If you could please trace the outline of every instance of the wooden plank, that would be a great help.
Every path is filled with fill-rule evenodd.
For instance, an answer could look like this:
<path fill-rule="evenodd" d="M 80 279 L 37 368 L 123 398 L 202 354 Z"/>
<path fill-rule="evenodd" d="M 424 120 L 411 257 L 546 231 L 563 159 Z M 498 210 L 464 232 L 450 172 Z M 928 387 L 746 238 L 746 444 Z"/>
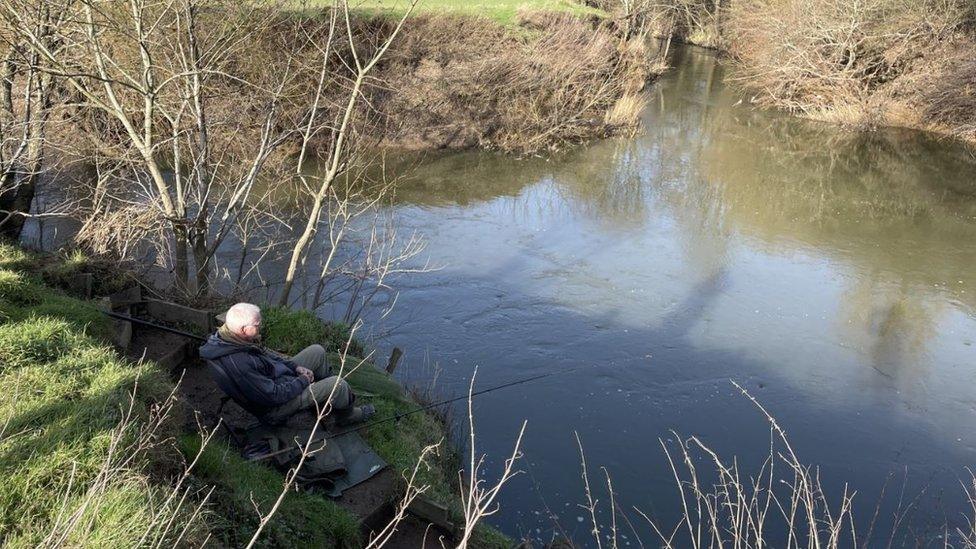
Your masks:
<path fill-rule="evenodd" d="M 407 509 L 409 513 L 422 520 L 428 522 L 449 533 L 456 538 L 459 532 L 458 528 L 450 519 L 450 513 L 447 507 L 433 501 L 425 498 L 421 495 L 412 500 Z"/>
<path fill-rule="evenodd" d="M 390 357 L 385 371 L 389 374 L 393 374 L 402 356 L 403 352 L 399 347 L 394 347 Z"/>
<path fill-rule="evenodd" d="M 127 307 L 142 301 L 141 287 L 136 285 L 110 295 L 108 298 L 113 309 L 124 307 Z"/>
<path fill-rule="evenodd" d="M 214 330 L 213 321 L 213 316 L 211 312 L 207 310 L 196 309 L 165 301 L 150 298 L 146 300 L 148 314 L 153 317 L 163 321 L 178 324 L 186 324 L 195 326 L 207 332 Z"/>
<path fill-rule="evenodd" d="M 128 350 L 131 343 L 133 332 L 133 325 L 131 322 L 115 319 L 110 319 L 112 326 L 112 343 L 124 351 Z M 100 307 L 106 310 L 114 310 L 110 297 L 105 297 L 100 300 Z M 127 306 L 115 311 L 127 315 L 131 313 L 130 308 Z"/>
<path fill-rule="evenodd" d="M 178 346 L 167 354 L 155 361 L 162 369 L 167 370 L 174 371 L 183 364 L 187 357 L 187 348 L 188 344 L 185 343 Z"/>

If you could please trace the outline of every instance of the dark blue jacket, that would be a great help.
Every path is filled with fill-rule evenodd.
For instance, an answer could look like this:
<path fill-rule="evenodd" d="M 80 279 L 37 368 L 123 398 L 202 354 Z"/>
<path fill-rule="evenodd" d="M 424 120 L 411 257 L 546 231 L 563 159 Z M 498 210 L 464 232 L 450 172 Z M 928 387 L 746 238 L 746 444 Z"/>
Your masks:
<path fill-rule="evenodd" d="M 308 385 L 307 380 L 295 373 L 295 364 L 289 360 L 276 356 L 257 346 L 239 344 L 223 340 L 215 332 L 199 350 L 200 356 L 211 364 L 211 371 L 218 386 L 239 405 L 259 418 L 272 409 L 285 403 L 301 394 Z"/>

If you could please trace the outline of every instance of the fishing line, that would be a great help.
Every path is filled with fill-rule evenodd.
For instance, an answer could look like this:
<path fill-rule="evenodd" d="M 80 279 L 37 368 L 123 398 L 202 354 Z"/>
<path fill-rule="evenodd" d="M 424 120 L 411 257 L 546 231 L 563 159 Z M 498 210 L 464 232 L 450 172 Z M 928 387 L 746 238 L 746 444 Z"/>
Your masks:
<path fill-rule="evenodd" d="M 582 366 L 571 369 L 556 371 L 515 380 L 455 397 L 428 404 L 411 410 L 368 422 L 358 426 L 327 435 L 322 438 L 329 439 L 359 431 L 366 428 L 391 422 L 395 422 L 411 415 L 466 399 L 549 377 L 558 374 L 567 374 L 583 368 Z M 101 311 L 108 316 L 117 319 L 132 322 L 200 341 L 206 341 L 205 337 L 194 334 L 134 317 L 105 310 Z M 290 449 L 291 448 L 251 459 L 255 461 L 266 459 Z"/>
<path fill-rule="evenodd" d="M 440 406 L 450 404 L 455 402 L 502 389 L 526 383 L 558 374 L 564 374 L 583 368 L 577 367 L 572 369 L 538 375 L 516 380 L 456 397 L 429 404 L 415 409 L 372 421 L 341 431 L 324 435 L 318 440 L 328 440 L 378 425 L 398 421 L 405 417 Z M 279 450 L 253 457 L 248 460 L 253 462 L 260 461 L 295 450 L 302 445 L 290 445 Z M 323 445 L 317 449 L 322 449 Z"/>
<path fill-rule="evenodd" d="M 558 374 L 566 374 L 582 368 L 578 367 L 572 369 L 546 373 L 533 376 L 512 381 L 452 398 L 425 405 L 409 411 L 372 421 L 356 427 L 326 436 L 325 438 L 332 438 L 373 426 L 399 420 L 410 415 L 462 400 L 489 393 L 502 389 L 534 381 L 552 376 Z"/>

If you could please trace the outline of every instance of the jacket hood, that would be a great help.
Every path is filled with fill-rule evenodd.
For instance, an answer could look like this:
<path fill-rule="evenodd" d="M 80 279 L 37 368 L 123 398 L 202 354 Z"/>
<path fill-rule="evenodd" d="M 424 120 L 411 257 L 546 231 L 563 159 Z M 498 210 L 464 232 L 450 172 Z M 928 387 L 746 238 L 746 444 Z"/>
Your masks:
<path fill-rule="evenodd" d="M 255 348 L 248 345 L 242 345 L 226 341 L 222 339 L 215 333 L 210 335 L 205 343 L 199 347 L 199 353 L 200 357 L 206 360 L 214 360 L 227 355 L 242 352 L 250 352 Z"/>

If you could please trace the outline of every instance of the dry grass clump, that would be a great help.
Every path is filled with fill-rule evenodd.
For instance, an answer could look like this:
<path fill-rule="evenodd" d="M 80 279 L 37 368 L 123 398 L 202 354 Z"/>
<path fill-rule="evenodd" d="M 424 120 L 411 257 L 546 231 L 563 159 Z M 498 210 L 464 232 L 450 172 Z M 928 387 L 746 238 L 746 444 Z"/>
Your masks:
<path fill-rule="evenodd" d="M 151 236 L 162 242 L 166 242 L 161 230 L 162 222 L 158 211 L 139 205 L 131 205 L 103 212 L 97 212 L 89 217 L 76 234 L 74 240 L 79 247 L 89 251 L 97 257 L 116 259 L 122 261 L 134 260 L 145 250 L 141 243 Z"/>
<path fill-rule="evenodd" d="M 590 0 L 590 4 L 611 14 L 611 19 L 620 32 L 629 36 L 648 35 L 664 39 L 672 38 L 688 43 L 708 48 L 722 48 L 726 46 L 722 32 L 722 25 L 730 3 L 728 0 Z"/>
<path fill-rule="evenodd" d="M 965 41 L 958 47 L 958 51 L 952 55 L 940 70 L 931 75 L 921 87 L 921 96 L 919 100 L 922 119 L 927 123 L 949 128 L 952 133 L 959 137 L 970 140 L 976 140 L 976 54 L 976 43 Z"/>
<path fill-rule="evenodd" d="M 858 536 L 853 527 L 852 512 L 853 492 L 846 487 L 835 502 L 824 491 L 818 469 L 801 462 L 780 425 L 760 403 L 740 386 L 732 383 L 755 404 L 770 423 L 770 453 L 758 471 L 752 474 L 741 471 L 736 459 L 725 459 L 695 436 L 671 447 L 661 442 L 671 465 L 684 514 L 680 523 L 672 527 L 658 524 L 645 515 L 654 532 L 659 536 L 662 547 L 762 547 L 774 539 L 785 548 L 815 547 L 829 549 L 858 546 Z"/>
<path fill-rule="evenodd" d="M 377 91 L 375 105 L 391 142 L 411 147 L 460 148 L 477 146 L 524 153 L 557 148 L 568 143 L 609 135 L 636 122 L 637 94 L 650 73 L 642 48 L 625 44 L 608 29 L 569 15 L 521 12 L 519 20 L 526 24 L 517 33 L 486 20 L 438 16 L 414 18 L 380 74 L 384 84 Z"/>
<path fill-rule="evenodd" d="M 621 96 L 606 114 L 605 119 L 607 125 L 618 128 L 635 127 L 639 123 L 640 117 L 646 102 L 646 97 L 639 93 L 628 93 Z"/>
<path fill-rule="evenodd" d="M 659 441 L 669 463 L 677 495 L 678 516 L 676 520 L 663 521 L 637 507 L 632 507 L 636 520 L 631 520 L 629 511 L 617 504 L 610 473 L 602 467 L 606 490 L 591 482 L 582 443 L 577 435 L 586 503 L 579 506 L 589 515 L 590 533 L 597 547 L 620 547 L 625 540 L 634 539 L 639 547 L 686 548 L 756 548 L 765 547 L 837 549 L 851 547 L 900 546 L 926 546 L 976 548 L 976 478 L 971 474 L 964 487 L 969 503 L 962 526 L 953 527 L 946 523 L 927 532 L 916 528 L 912 518 L 923 492 L 906 499 L 906 484 L 902 485 L 887 525 L 882 517 L 882 504 L 885 499 L 886 481 L 872 514 L 860 516 L 869 520 L 864 525 L 855 515 L 854 489 L 847 485 L 829 491 L 822 480 L 819 468 L 802 462 L 783 427 L 759 401 L 734 380 L 733 385 L 754 405 L 769 425 L 768 455 L 756 469 L 747 468 L 736 456 L 723 456 L 698 436 L 682 437 L 672 431 L 672 438 Z M 650 530 L 650 540 L 645 544 L 646 529 Z"/>
<path fill-rule="evenodd" d="M 770 425 L 769 453 L 757 470 L 746 470 L 735 457 L 725 458 L 698 437 L 683 438 L 672 431 L 673 439 L 660 442 L 669 463 L 677 493 L 678 517 L 677 522 L 663 521 L 637 507 L 632 508 L 636 520 L 631 520 L 629 512 L 616 503 L 612 480 L 606 468 L 601 468 L 606 484 L 606 502 L 596 482 L 591 483 L 582 442 L 577 434 L 586 503 L 579 506 L 589 515 L 590 533 L 597 547 L 618 547 L 630 536 L 620 536 L 625 531 L 636 538 L 637 545 L 644 547 L 648 528 L 651 538 L 646 545 L 667 548 L 782 547 L 790 549 L 812 548 L 833 549 L 844 547 L 867 547 L 858 539 L 870 540 L 873 527 L 865 533 L 855 531 L 852 512 L 854 491 L 845 486 L 840 494 L 828 495 L 823 486 L 818 468 L 801 462 L 781 425 L 757 400 L 738 384 L 733 383 L 757 408 Z"/>
<path fill-rule="evenodd" d="M 735 61 L 735 80 L 752 95 L 755 102 L 862 127 L 879 123 L 889 99 L 887 85 L 906 73 L 915 61 L 936 45 L 952 39 L 965 21 L 967 14 L 963 1 L 947 0 L 868 0 L 857 2 L 846 0 L 743 0 L 732 5 L 725 27 Z"/>

